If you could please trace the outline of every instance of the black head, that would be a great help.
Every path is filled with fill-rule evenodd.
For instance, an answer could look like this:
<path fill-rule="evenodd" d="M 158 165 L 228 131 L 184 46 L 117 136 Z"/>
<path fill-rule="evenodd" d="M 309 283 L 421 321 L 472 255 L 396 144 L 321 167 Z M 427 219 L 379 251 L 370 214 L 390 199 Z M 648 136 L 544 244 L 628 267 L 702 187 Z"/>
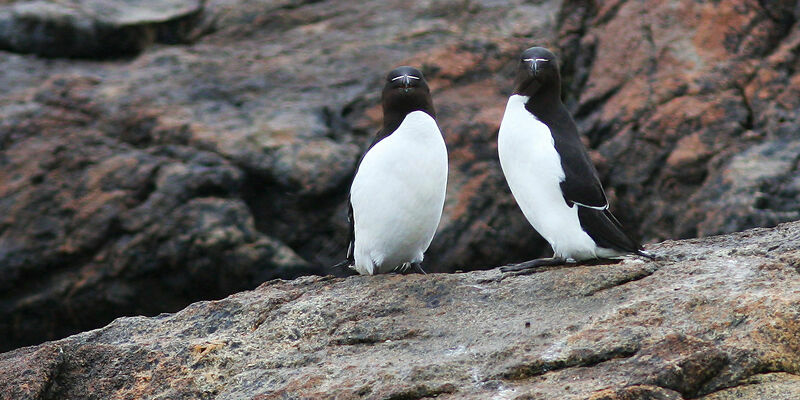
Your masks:
<path fill-rule="evenodd" d="M 422 73 L 415 68 L 407 66 L 401 66 L 389 72 L 386 77 L 385 84 L 382 94 L 382 100 L 384 116 L 384 129 L 396 122 L 398 126 L 404 117 L 409 113 L 413 111 L 423 111 L 434 117 L 435 114 L 429 88 Z"/>
<path fill-rule="evenodd" d="M 531 47 L 523 52 L 519 57 L 514 92 L 516 94 L 532 97 L 538 93 L 543 94 L 542 92 L 553 93 L 560 97 L 560 76 L 559 69 L 556 57 L 552 52 L 542 47 Z"/>

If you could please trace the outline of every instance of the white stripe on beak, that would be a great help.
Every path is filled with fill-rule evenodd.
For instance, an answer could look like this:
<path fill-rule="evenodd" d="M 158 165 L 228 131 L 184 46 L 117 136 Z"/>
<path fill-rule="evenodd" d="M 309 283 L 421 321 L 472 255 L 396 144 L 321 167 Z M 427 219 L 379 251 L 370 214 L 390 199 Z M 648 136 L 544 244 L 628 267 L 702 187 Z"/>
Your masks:
<path fill-rule="evenodd" d="M 399 76 L 391 79 L 391 81 L 395 81 L 399 79 L 403 79 L 405 84 L 407 85 L 410 84 L 410 79 L 419 80 L 420 78 L 415 76 L 407 75 L 404 74 L 404 75 Z"/>

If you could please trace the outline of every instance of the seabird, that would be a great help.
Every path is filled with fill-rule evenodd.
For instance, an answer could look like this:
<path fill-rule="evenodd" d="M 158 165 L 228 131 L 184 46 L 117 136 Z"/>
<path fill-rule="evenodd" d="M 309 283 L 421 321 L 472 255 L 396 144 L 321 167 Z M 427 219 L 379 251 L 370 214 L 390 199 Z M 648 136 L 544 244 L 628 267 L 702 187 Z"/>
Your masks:
<path fill-rule="evenodd" d="M 555 55 L 543 47 L 533 47 L 524 51 L 519 58 L 513 94 L 509 98 L 498 134 L 498 152 L 502 169 L 512 193 L 528 221 L 552 247 L 555 256 L 503 267 L 503 271 L 523 270 L 548 265 L 556 265 L 598 259 L 614 258 L 627 254 L 653 257 L 642 250 L 640 244 L 626 233 L 619 222 L 612 214 L 596 170 L 579 136 L 575 122 L 561 100 L 559 67 Z"/>
<path fill-rule="evenodd" d="M 423 273 L 420 265 L 437 229 L 443 209 L 448 171 L 448 159 L 444 140 L 436 121 L 434 108 L 429 88 L 422 73 L 413 67 L 403 66 L 390 71 L 386 78 L 382 93 L 383 125 L 359 163 L 350 191 L 349 204 L 350 242 L 346 260 L 336 266 L 346 266 L 363 275 L 393 272 L 404 272 L 412 268 Z"/>

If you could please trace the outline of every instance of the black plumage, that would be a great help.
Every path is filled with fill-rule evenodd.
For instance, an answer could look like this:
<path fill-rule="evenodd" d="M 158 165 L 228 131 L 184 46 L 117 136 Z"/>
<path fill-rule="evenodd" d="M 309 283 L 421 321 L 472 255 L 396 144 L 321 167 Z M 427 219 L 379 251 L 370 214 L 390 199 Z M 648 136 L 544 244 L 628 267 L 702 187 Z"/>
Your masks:
<path fill-rule="evenodd" d="M 533 47 L 522 53 L 516 77 L 514 94 L 527 97 L 524 108 L 547 127 L 553 140 L 553 145 L 559 157 L 564 176 L 559 186 L 565 203 L 570 207 L 577 207 L 577 215 L 581 228 L 595 242 L 596 246 L 621 252 L 649 256 L 641 250 L 640 244 L 625 231 L 622 226 L 609 210 L 609 205 L 597 172 L 579 135 L 575 122 L 561 100 L 560 73 L 555 55 L 548 50 L 540 47 Z M 541 259 L 522 264 L 514 269 L 522 269 L 540 265 L 551 265 L 559 262 L 555 259 Z M 530 171 L 532 177 L 539 171 Z"/>

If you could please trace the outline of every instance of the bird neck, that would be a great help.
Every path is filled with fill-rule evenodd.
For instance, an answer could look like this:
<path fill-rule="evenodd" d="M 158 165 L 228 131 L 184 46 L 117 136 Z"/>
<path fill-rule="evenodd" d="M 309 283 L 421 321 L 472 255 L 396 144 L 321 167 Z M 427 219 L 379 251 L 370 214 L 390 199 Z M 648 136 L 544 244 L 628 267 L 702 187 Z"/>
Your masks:
<path fill-rule="evenodd" d="M 414 111 L 423 111 L 435 119 L 435 113 L 432 104 L 428 101 L 407 102 L 401 105 L 395 105 L 389 108 L 385 103 L 383 109 L 384 113 L 383 124 L 383 131 L 389 134 L 398 128 L 408 114 Z"/>
<path fill-rule="evenodd" d="M 564 107 L 560 97 L 560 85 L 556 84 L 550 84 L 541 87 L 534 96 L 531 96 L 525 104 L 525 108 L 530 112 L 538 117 L 545 115 L 552 114 L 559 111 Z"/>

